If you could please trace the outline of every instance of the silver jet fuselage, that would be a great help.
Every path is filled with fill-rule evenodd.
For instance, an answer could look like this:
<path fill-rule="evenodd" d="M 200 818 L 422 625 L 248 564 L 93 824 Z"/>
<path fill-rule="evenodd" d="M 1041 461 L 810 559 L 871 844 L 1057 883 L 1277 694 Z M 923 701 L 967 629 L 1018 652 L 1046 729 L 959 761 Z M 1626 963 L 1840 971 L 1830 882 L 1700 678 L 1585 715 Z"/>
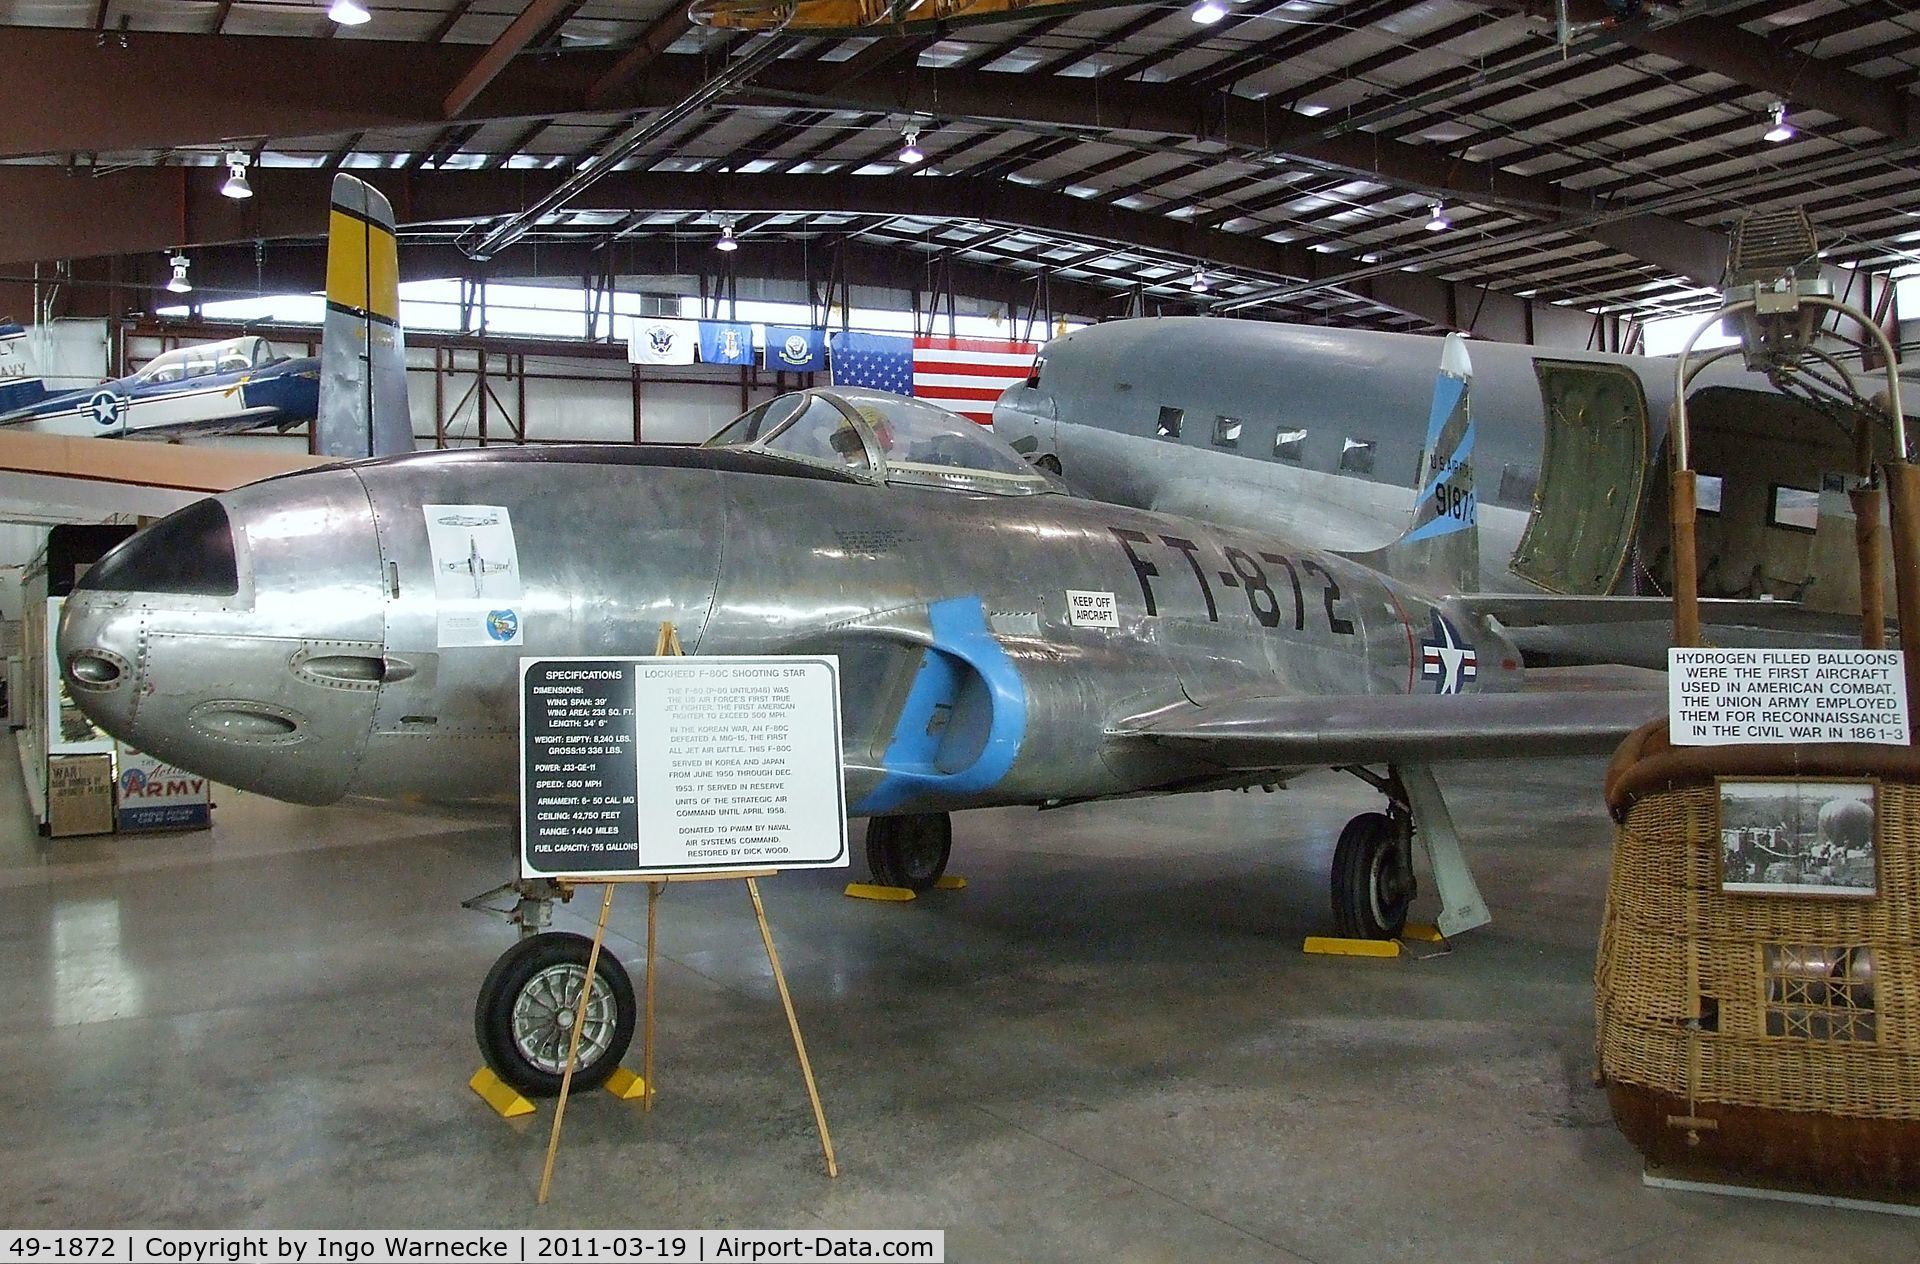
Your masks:
<path fill-rule="evenodd" d="M 661 623 L 672 622 L 689 654 L 834 653 L 840 655 L 849 802 L 862 814 L 1053 801 L 1262 781 L 1107 736 L 1118 720 L 1229 695 L 1382 694 L 1516 689 L 1519 657 L 1502 637 L 1369 568 L 1272 538 L 1053 494 L 1016 496 L 888 485 L 738 449 L 551 448 L 425 453 L 291 474 L 202 501 L 138 535 L 95 567 L 67 601 L 58 647 L 75 700 L 106 730 L 130 744 L 229 785 L 308 805 L 348 798 L 511 803 L 516 795 L 519 658 L 649 654 Z M 476 524 L 492 506 L 510 516 L 521 589 L 510 618 L 518 644 L 446 645 L 424 506 L 465 507 Z M 1442 627 L 1479 647 L 1439 662 L 1429 641 Z"/>

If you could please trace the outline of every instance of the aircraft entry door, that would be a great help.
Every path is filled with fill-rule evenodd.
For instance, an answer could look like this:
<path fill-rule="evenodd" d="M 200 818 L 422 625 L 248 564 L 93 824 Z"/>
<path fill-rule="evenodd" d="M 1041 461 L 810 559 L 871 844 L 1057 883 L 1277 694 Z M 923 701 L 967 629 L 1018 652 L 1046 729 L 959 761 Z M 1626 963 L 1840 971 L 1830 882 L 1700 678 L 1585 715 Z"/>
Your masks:
<path fill-rule="evenodd" d="M 1645 395 L 1637 375 L 1624 367 L 1602 364 L 1538 361 L 1535 367 L 1542 392 L 1546 429 L 1541 470 L 1532 515 L 1513 560 L 1512 571 L 1549 591 L 1573 594 L 1603 594 L 1613 591 L 1628 561 L 1644 489 L 1649 430 Z"/>

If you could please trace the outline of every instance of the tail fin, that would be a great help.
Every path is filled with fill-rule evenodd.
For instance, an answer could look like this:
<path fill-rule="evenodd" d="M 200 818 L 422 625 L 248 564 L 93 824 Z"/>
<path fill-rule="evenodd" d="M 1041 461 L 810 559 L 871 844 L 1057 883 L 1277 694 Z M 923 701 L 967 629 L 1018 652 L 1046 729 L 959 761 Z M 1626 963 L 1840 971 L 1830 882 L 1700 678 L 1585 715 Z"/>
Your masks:
<path fill-rule="evenodd" d="M 1391 575 L 1436 592 L 1453 593 L 1477 590 L 1479 571 L 1479 541 L 1477 503 L 1472 465 L 1475 434 L 1470 405 L 1472 367 L 1463 336 L 1450 333 L 1444 341 L 1430 412 L 1421 471 L 1422 483 L 1409 529 L 1391 545 L 1356 558 Z"/>
<path fill-rule="evenodd" d="M 379 456 L 413 451 L 414 438 L 407 392 L 404 337 L 399 319 L 396 230 L 391 204 L 378 190 L 347 174 L 334 176 L 329 217 L 326 305 L 322 342 L 319 404 L 310 447 L 316 454 L 339 457 Z"/>
<path fill-rule="evenodd" d="M 0 322 L 0 416 L 42 401 L 48 394 L 41 377 L 35 369 L 29 347 L 28 331 L 15 322 Z"/>

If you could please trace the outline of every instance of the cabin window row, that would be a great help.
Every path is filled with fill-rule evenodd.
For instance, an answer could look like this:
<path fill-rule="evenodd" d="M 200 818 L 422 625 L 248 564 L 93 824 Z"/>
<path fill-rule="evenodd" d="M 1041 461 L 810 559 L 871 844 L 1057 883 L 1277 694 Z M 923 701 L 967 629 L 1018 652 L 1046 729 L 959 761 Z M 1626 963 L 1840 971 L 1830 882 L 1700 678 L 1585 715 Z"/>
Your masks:
<path fill-rule="evenodd" d="M 1374 440 L 1345 437 L 1338 466 L 1344 472 L 1368 474 L 1374 472 L 1379 444 Z M 1304 429 L 1278 429 L 1274 437 L 1271 454 L 1274 458 L 1294 463 L 1305 463 L 1308 431 Z M 1245 425 L 1244 420 L 1221 413 L 1213 418 L 1212 445 L 1225 450 L 1241 450 Z M 1161 406 L 1155 427 L 1157 437 L 1176 442 L 1182 438 L 1184 426 L 1184 408 Z"/>

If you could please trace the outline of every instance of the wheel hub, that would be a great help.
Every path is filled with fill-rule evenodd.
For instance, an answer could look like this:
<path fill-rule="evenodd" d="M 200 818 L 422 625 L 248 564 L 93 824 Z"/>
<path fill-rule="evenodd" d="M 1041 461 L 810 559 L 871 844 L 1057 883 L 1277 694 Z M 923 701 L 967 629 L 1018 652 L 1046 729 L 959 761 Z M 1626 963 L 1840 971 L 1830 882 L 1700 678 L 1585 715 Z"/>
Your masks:
<path fill-rule="evenodd" d="M 513 1028 L 515 1046 L 530 1064 L 549 1074 L 563 1074 L 585 970 L 575 963 L 553 965 L 533 976 L 514 1001 Z M 616 1019 L 614 999 L 604 981 L 596 977 L 590 994 L 575 1067 L 591 1065 L 608 1050 Z"/>

